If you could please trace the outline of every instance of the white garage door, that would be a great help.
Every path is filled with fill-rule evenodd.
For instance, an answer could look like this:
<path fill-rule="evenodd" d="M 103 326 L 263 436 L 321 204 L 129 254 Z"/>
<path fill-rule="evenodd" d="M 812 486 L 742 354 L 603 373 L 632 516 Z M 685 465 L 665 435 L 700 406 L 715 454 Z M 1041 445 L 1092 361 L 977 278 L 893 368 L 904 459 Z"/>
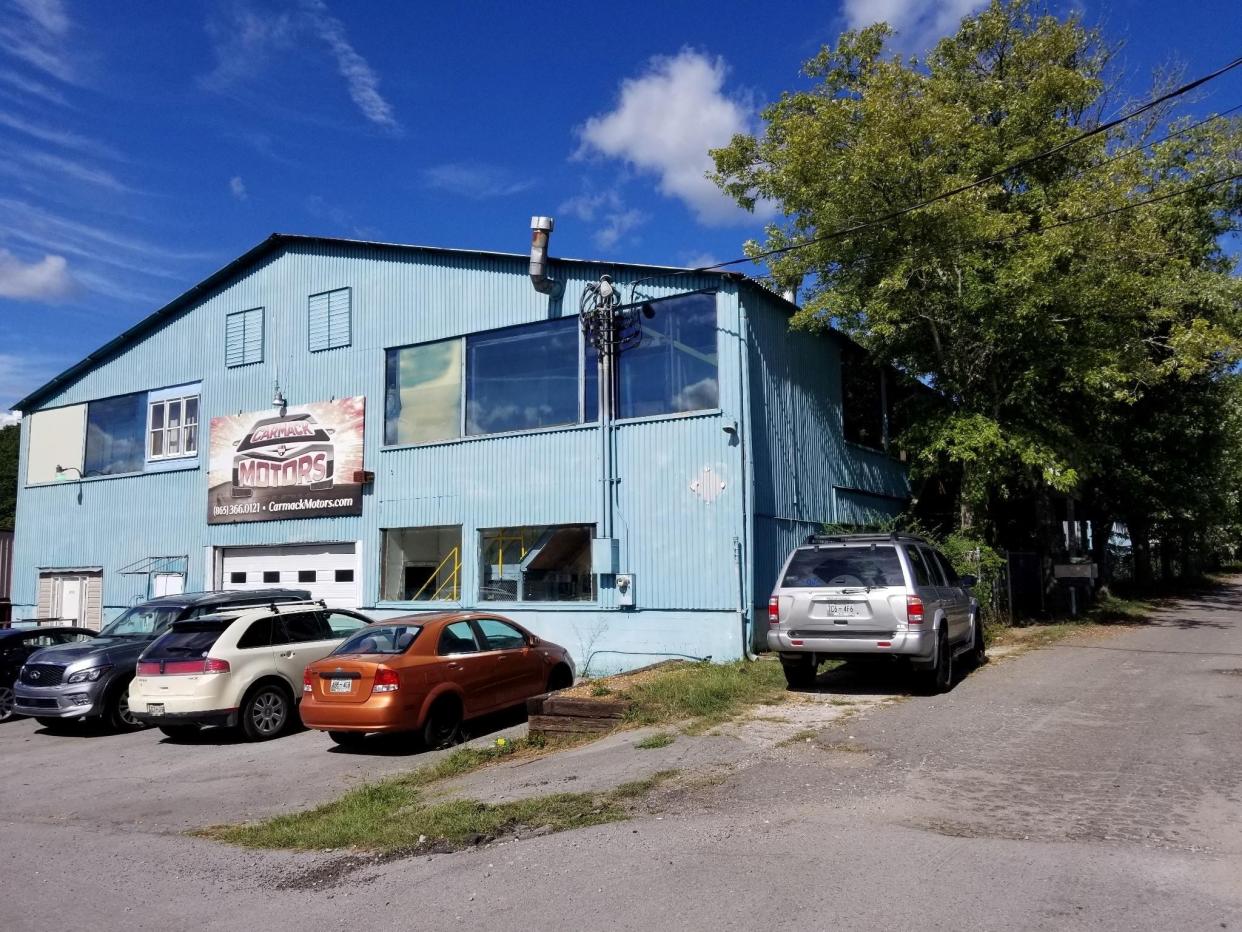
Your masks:
<path fill-rule="evenodd" d="M 279 587 L 307 589 L 316 599 L 324 599 L 329 607 L 356 608 L 360 604 L 355 545 L 351 543 L 326 543 L 321 544 L 225 549 L 223 554 L 221 588 L 228 590 L 243 590 Z"/>

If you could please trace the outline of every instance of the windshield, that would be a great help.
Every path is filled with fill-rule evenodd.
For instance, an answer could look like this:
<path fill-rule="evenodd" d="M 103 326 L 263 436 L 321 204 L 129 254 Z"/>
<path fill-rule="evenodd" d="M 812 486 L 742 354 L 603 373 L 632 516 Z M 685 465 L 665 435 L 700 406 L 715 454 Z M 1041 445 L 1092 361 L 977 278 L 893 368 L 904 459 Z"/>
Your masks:
<path fill-rule="evenodd" d="M 334 653 L 339 654 L 400 654 L 405 652 L 414 641 L 422 629 L 420 624 L 394 624 L 392 625 L 372 625 L 358 632 L 344 642 Z"/>
<path fill-rule="evenodd" d="M 101 630 L 99 637 L 143 637 L 152 635 L 165 628 L 180 615 L 183 610 L 182 606 L 137 606 L 127 610 Z"/>
<path fill-rule="evenodd" d="M 895 547 L 886 545 L 872 545 L 853 547 L 816 549 L 801 549 L 796 552 L 786 571 L 782 585 L 787 588 L 839 587 L 881 588 L 904 585 L 902 571 Z"/>

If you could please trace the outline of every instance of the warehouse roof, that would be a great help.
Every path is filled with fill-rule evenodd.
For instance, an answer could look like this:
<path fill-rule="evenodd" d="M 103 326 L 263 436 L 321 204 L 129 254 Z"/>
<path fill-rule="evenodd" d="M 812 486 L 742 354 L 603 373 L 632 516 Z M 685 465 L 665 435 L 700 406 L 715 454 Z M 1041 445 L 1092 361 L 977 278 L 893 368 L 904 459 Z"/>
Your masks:
<path fill-rule="evenodd" d="M 337 247 L 352 246 L 444 255 L 481 256 L 527 260 L 528 254 L 381 242 L 335 237 L 282 233 L 274 233 L 177 297 L 103 345 L 14 404 L 13 410 L 26 411 L 53 392 L 109 358 L 136 340 L 234 278 L 242 270 L 283 247 L 297 245 Z M 552 263 L 564 265 L 621 266 L 673 273 L 696 271 L 682 267 L 622 262 L 553 257 Z M 752 279 L 735 272 L 707 271 L 700 273 L 745 282 L 794 311 L 795 306 Z"/>

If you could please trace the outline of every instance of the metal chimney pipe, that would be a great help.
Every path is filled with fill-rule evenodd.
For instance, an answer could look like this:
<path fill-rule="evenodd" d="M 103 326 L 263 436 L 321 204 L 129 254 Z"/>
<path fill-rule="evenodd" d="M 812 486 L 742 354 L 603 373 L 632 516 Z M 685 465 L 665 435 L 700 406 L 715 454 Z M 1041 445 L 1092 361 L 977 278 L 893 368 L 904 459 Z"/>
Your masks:
<path fill-rule="evenodd" d="M 551 279 L 548 274 L 548 243 L 554 227 L 553 217 L 536 216 L 531 219 L 531 248 L 529 273 L 532 284 L 537 292 L 555 297 L 559 296 L 563 289 L 563 283 Z"/>

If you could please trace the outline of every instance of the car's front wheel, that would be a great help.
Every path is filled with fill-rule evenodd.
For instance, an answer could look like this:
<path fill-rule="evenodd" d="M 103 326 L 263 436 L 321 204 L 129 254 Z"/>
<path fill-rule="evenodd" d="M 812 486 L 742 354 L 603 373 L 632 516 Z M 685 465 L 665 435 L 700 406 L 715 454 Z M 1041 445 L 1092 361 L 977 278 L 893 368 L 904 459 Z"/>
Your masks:
<path fill-rule="evenodd" d="M 788 689 L 805 689 L 812 688 L 816 682 L 818 666 L 811 655 L 806 655 L 795 660 L 788 660 L 782 659 L 782 666 Z"/>
<path fill-rule="evenodd" d="M 104 718 L 109 727 L 115 731 L 133 731 L 146 727 L 132 713 L 129 703 L 129 679 L 114 686 L 105 705 Z"/>
<path fill-rule="evenodd" d="M 12 688 L 7 686 L 0 686 L 0 722 L 5 721 L 13 717 L 14 696 L 14 692 Z"/>
<path fill-rule="evenodd" d="M 256 687 L 246 698 L 240 711 L 240 726 L 245 737 L 251 741 L 262 741 L 274 738 L 283 733 L 289 723 L 292 703 L 287 691 L 274 683 Z"/>

